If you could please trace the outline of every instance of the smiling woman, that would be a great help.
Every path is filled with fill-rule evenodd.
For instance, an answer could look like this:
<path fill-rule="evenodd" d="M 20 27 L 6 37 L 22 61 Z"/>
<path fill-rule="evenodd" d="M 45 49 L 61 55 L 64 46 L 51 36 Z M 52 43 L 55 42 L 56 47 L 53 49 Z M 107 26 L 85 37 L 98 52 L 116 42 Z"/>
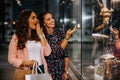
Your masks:
<path fill-rule="evenodd" d="M 25 74 L 31 73 L 30 72 L 30 68 L 31 70 L 34 62 L 37 62 L 39 66 L 42 70 L 42 72 L 47 73 L 48 73 L 48 71 L 46 61 L 44 57 L 45 56 L 46 56 L 50 55 L 51 51 L 51 49 L 45 37 L 39 24 L 39 21 L 38 20 L 35 12 L 30 10 L 24 10 L 19 14 L 17 24 L 16 22 L 16 27 L 15 34 L 13 35 L 9 45 L 8 54 L 8 59 L 9 63 L 13 65 L 15 68 L 16 66 L 14 80 L 25 80 Z M 26 72 L 26 70 L 29 70 L 29 72 L 25 73 L 22 72 Z M 38 73 L 40 73 L 39 71 Z M 42 36 L 44 37 L 41 37 Z"/>
<path fill-rule="evenodd" d="M 55 25 L 55 21 L 52 14 L 51 13 L 46 11 L 47 12 L 42 12 L 39 17 L 39 19 L 41 23 L 41 27 L 43 27 L 43 30 L 45 34 L 47 41 L 48 39 L 48 43 L 49 43 L 52 50 L 51 54 L 50 55 L 45 57 L 48 65 L 48 71 L 50 72 L 53 79 L 54 80 L 68 80 L 69 77 L 68 76 L 69 59 L 68 47 L 68 45 L 67 47 L 68 41 L 69 39 L 74 32 L 76 32 L 77 28 L 77 27 L 72 28 L 74 29 L 68 29 L 66 33 L 63 32 L 62 29 L 58 28 L 57 30 L 55 27 L 59 27 Z"/>
<path fill-rule="evenodd" d="M 32 12 L 30 17 L 28 21 L 29 21 L 29 27 L 34 30 L 35 28 L 36 30 L 36 26 L 37 26 L 39 21 L 38 20 L 36 17 L 36 14 L 33 12 Z"/>

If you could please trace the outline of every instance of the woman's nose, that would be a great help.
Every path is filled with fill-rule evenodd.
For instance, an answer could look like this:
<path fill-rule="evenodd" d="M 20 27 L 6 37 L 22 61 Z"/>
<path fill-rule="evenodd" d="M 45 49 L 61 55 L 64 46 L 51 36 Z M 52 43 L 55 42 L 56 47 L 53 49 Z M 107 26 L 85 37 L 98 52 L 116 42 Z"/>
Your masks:
<path fill-rule="evenodd" d="M 56 20 L 52 19 L 50 20 L 53 22 Z"/>

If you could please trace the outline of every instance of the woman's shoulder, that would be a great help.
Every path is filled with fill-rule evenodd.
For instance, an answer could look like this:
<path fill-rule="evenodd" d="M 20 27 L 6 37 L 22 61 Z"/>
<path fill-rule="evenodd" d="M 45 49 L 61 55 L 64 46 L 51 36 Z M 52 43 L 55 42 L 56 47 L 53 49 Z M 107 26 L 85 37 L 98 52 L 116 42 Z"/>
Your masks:
<path fill-rule="evenodd" d="M 17 35 L 15 34 L 12 35 L 13 38 L 17 38 Z"/>
<path fill-rule="evenodd" d="M 18 40 L 16 39 L 18 39 L 16 34 L 14 34 L 12 35 L 12 39 Z"/>

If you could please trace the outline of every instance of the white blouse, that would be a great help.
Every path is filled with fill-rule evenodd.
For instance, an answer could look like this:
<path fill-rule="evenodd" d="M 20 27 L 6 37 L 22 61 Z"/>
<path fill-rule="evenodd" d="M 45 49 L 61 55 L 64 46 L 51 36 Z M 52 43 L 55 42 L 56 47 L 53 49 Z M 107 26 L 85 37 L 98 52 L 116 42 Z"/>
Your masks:
<path fill-rule="evenodd" d="M 42 61 L 41 57 L 40 50 L 41 45 L 40 42 L 32 41 L 27 41 L 27 45 L 28 49 L 29 60 L 34 60 L 38 61 L 38 65 L 42 65 L 43 64 Z"/>

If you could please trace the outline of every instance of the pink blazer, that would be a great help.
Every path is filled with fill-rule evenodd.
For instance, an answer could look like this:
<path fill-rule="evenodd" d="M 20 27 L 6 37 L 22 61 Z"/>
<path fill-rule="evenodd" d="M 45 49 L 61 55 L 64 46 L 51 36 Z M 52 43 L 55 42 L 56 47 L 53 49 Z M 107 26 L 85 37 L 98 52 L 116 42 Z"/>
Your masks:
<path fill-rule="evenodd" d="M 17 44 L 18 40 L 16 35 L 14 34 L 12 37 L 12 38 L 9 45 L 8 52 L 8 59 L 9 63 L 13 65 L 14 67 L 19 68 L 20 68 L 20 64 L 21 65 L 23 60 L 27 60 L 26 61 L 30 59 L 28 59 L 29 57 L 27 47 L 22 50 L 17 50 Z M 44 65 L 45 72 L 48 72 L 46 60 L 45 60 L 44 56 L 49 56 L 51 52 L 51 49 L 48 43 L 47 42 L 47 46 L 43 47 L 41 45 L 41 51 L 40 49 L 41 53 L 40 55 L 42 56 L 43 65 Z M 26 67 L 24 67 L 25 70 L 26 68 L 26 70 L 30 68 Z"/>

